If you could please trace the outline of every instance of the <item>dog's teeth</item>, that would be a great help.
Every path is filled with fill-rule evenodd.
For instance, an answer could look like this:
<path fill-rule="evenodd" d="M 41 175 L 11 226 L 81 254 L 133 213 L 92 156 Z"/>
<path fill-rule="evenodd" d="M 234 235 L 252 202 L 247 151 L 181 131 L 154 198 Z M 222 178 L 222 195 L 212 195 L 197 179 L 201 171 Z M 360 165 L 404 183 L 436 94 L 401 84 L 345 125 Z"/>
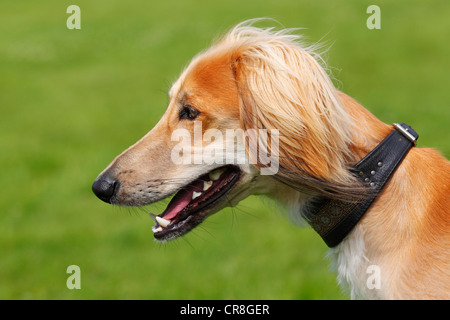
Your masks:
<path fill-rule="evenodd" d="M 159 232 L 163 230 L 161 226 L 159 226 L 155 228 L 155 226 L 153 226 L 152 229 L 153 232 L 155 233 Z"/>
<path fill-rule="evenodd" d="M 219 169 L 214 171 L 210 173 L 209 174 L 209 178 L 210 176 L 211 180 L 215 180 L 214 181 L 219 179 L 221 175 L 224 171 L 224 169 Z"/>
<path fill-rule="evenodd" d="M 213 182 L 211 181 L 204 181 L 203 187 L 203 191 L 206 191 L 207 190 L 212 186 Z"/>
<path fill-rule="evenodd" d="M 193 200 L 200 196 L 201 195 L 200 191 L 199 193 L 194 191 L 192 195 L 192 200 Z"/>
<path fill-rule="evenodd" d="M 149 214 L 153 221 L 154 220 L 156 222 L 157 222 L 156 217 L 158 216 L 154 215 L 156 214 L 150 213 Z"/>
<path fill-rule="evenodd" d="M 169 226 L 170 220 L 167 220 L 158 216 L 155 217 L 157 223 L 161 226 L 163 227 L 167 227 L 168 224 Z"/>

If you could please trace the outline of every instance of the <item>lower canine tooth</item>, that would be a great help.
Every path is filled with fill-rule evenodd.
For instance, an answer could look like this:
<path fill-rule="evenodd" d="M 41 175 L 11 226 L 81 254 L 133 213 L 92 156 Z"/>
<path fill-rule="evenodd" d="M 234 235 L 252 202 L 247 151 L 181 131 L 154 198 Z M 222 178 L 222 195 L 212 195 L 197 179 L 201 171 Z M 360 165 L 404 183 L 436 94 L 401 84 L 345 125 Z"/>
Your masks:
<path fill-rule="evenodd" d="M 167 227 L 168 224 L 169 226 L 170 220 L 167 220 L 158 216 L 154 217 L 156 218 L 156 220 L 160 226 L 165 227 Z"/>
<path fill-rule="evenodd" d="M 192 200 L 200 196 L 202 194 L 194 191 L 192 195 Z"/>
<path fill-rule="evenodd" d="M 152 231 L 155 233 L 162 231 L 162 227 L 160 226 L 156 227 L 158 228 L 152 227 Z"/>

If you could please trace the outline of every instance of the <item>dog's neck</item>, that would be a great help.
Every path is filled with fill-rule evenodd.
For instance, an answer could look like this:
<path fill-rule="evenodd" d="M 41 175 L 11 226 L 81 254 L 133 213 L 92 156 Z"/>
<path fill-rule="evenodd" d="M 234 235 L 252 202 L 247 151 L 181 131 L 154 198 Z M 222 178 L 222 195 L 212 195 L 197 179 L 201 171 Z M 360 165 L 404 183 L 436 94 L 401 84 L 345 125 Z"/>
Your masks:
<path fill-rule="evenodd" d="M 385 292 L 367 284 L 370 269 L 369 266 L 382 264 L 375 257 L 379 254 L 370 252 L 366 237 L 367 233 L 378 232 L 375 230 L 370 230 L 364 227 L 364 223 L 360 223 L 354 228 L 342 243 L 334 248 L 330 249 L 328 255 L 332 261 L 332 269 L 338 274 L 338 281 L 343 288 L 347 291 L 352 299 L 363 298 L 361 299 L 381 298 L 386 297 Z M 343 105 L 352 118 L 358 122 L 352 133 L 353 143 L 350 147 L 353 158 L 348 160 L 349 162 L 348 166 L 355 164 L 365 156 L 390 133 L 391 127 L 385 124 L 379 120 L 354 100 L 344 94 L 340 93 L 340 97 Z M 314 195 L 309 195 L 292 189 L 280 187 L 278 193 L 275 198 L 289 207 L 290 217 L 295 223 L 302 226 L 306 225 L 304 217 L 308 216 L 307 212 L 314 204 Z"/>
<path fill-rule="evenodd" d="M 367 268 L 373 263 L 367 250 L 364 233 L 358 224 L 339 245 L 333 248 L 329 249 L 327 256 L 331 262 L 331 270 L 337 274 L 337 278 L 340 285 L 349 295 L 351 299 L 360 299 L 381 298 L 379 294 L 378 290 L 368 290 L 367 284 Z M 309 195 L 280 184 L 277 188 L 279 192 L 272 196 L 278 202 L 287 208 L 289 216 L 289 220 L 301 227 L 305 227 L 309 225 L 304 217 L 308 215 L 307 212 L 314 201 L 314 196 Z"/>
<path fill-rule="evenodd" d="M 442 274 L 443 267 L 448 259 L 446 253 L 448 249 L 448 239 L 444 226 L 446 217 L 441 215 L 448 206 L 448 193 L 438 192 L 438 189 L 423 188 L 423 185 L 430 185 L 450 174 L 439 170 L 449 164 L 433 149 L 412 148 L 364 216 L 342 242 L 330 250 L 328 255 L 332 261 L 332 269 L 336 272 L 340 285 L 347 290 L 352 299 L 412 299 L 428 297 L 440 297 L 448 285 L 442 283 L 436 274 Z M 355 124 L 352 134 L 353 143 L 350 147 L 352 157 L 347 164 L 348 169 L 364 157 L 389 134 L 392 128 L 378 119 L 351 98 L 341 94 L 342 104 L 353 119 Z M 294 189 L 277 181 L 272 198 L 287 206 L 292 221 L 300 225 L 308 224 L 303 217 L 315 196 L 310 193 Z M 430 203 L 422 200 L 433 196 L 433 204 L 437 209 L 432 211 L 426 206 Z M 433 265 L 426 263 L 427 258 L 440 262 Z M 425 170 L 427 175 L 422 175 Z"/>

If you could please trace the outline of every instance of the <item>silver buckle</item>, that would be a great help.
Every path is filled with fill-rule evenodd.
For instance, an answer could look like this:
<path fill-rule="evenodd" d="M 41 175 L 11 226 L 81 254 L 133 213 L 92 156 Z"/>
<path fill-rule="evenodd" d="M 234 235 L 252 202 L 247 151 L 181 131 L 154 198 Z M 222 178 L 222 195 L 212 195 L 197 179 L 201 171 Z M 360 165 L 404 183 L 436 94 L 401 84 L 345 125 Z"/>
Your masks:
<path fill-rule="evenodd" d="M 416 140 L 417 140 L 414 136 L 409 133 L 407 128 L 402 127 L 401 125 L 397 123 L 393 123 L 394 128 L 401 133 L 412 142 L 416 145 Z"/>

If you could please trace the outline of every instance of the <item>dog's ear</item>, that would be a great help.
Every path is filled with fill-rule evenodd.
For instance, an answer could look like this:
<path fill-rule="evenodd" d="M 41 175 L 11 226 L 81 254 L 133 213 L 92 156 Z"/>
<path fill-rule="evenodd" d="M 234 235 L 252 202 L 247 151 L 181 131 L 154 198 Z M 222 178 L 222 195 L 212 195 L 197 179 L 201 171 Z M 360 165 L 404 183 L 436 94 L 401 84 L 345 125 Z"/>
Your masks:
<path fill-rule="evenodd" d="M 306 186 L 315 190 L 332 194 L 349 193 L 351 189 L 345 190 L 354 179 L 348 172 L 347 166 L 351 124 L 350 118 L 340 103 L 337 89 L 333 85 L 327 74 L 311 53 L 293 41 L 295 36 L 279 33 L 272 33 L 266 30 L 261 31 L 258 38 L 254 36 L 255 31 L 251 27 L 252 37 L 236 51 L 232 59 L 232 66 L 241 98 L 240 113 L 242 130 L 254 129 L 279 130 L 279 146 L 278 150 L 279 168 L 276 177 L 294 186 L 299 185 Z M 257 161 L 256 167 L 260 168 L 265 166 Z M 268 143 L 268 152 L 274 156 Z M 241 34 L 240 39 L 246 36 Z"/>

